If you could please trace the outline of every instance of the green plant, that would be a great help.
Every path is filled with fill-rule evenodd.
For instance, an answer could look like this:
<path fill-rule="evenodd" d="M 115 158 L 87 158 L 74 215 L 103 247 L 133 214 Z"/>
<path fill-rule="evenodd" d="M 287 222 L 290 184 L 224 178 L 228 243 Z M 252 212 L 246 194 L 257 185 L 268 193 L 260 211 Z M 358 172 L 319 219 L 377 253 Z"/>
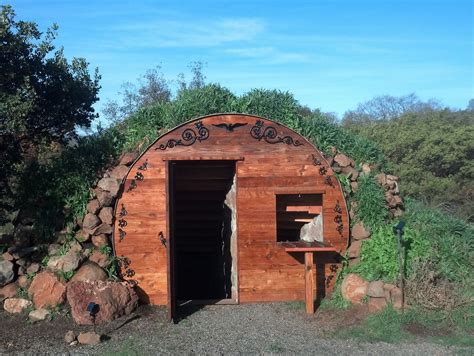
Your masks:
<path fill-rule="evenodd" d="M 17 296 L 18 298 L 27 299 L 29 300 L 29 294 L 27 288 L 21 287 L 20 287 L 17 292 Z"/>
<path fill-rule="evenodd" d="M 74 276 L 75 272 L 74 270 L 68 271 L 59 270 L 58 272 L 57 272 L 59 276 L 67 282 L 68 281 Z"/>
<path fill-rule="evenodd" d="M 112 255 L 112 248 L 110 246 L 104 245 L 99 248 L 99 252 L 105 255 L 110 256 Z"/>
<path fill-rule="evenodd" d="M 358 180 L 358 188 L 353 197 L 357 203 L 355 211 L 356 215 L 358 221 L 362 221 L 366 227 L 373 229 L 384 224 L 388 219 L 388 211 L 386 207 L 384 192 L 382 188 L 377 183 L 372 175 L 367 175 L 363 174 Z"/>

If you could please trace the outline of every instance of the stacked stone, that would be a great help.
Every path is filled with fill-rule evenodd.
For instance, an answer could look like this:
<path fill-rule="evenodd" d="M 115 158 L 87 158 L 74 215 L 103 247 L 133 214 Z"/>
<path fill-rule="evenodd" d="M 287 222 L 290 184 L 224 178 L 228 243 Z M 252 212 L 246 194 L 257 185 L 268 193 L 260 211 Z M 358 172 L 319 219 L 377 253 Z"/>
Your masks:
<path fill-rule="evenodd" d="M 385 197 L 386 201 L 391 217 L 400 217 L 403 213 L 403 201 L 400 195 L 399 184 L 400 178 L 396 176 L 383 173 L 381 173 L 376 176 L 378 182 L 385 190 Z"/>
<path fill-rule="evenodd" d="M 21 313 L 28 309 L 35 308 L 28 316 L 32 322 L 46 319 L 49 314 L 48 310 L 62 304 L 67 300 L 73 311 L 82 310 L 82 314 L 73 312 L 73 317 L 78 324 L 86 324 L 91 323 L 86 312 L 84 295 L 89 302 L 94 297 L 101 306 L 100 322 L 104 322 L 112 320 L 119 316 L 130 313 L 137 305 L 139 299 L 132 287 L 125 283 L 107 281 L 108 275 L 104 269 L 110 264 L 110 259 L 103 247 L 110 247 L 114 221 L 113 208 L 124 178 L 129 170 L 129 166 L 138 158 L 138 151 L 122 155 L 118 165 L 105 172 L 93 190 L 93 198 L 87 203 L 87 213 L 82 220 L 77 222 L 77 231 L 73 242 L 67 242 L 63 237 L 68 233 L 66 229 L 57 233 L 57 242 L 47 246 L 49 256 L 45 267 L 42 271 L 40 263 L 31 261 L 31 255 L 35 253 L 39 247 L 28 247 L 31 242 L 28 233 L 26 221 L 16 227 L 2 230 L 0 236 L 2 240 L 16 241 L 16 245 L 11 247 L 0 256 L 0 299 L 6 311 L 12 313 Z M 64 274 L 75 274 L 67 283 L 64 278 Z M 103 296 L 102 290 L 112 290 Z M 23 291 L 22 298 L 17 297 L 19 291 Z"/>

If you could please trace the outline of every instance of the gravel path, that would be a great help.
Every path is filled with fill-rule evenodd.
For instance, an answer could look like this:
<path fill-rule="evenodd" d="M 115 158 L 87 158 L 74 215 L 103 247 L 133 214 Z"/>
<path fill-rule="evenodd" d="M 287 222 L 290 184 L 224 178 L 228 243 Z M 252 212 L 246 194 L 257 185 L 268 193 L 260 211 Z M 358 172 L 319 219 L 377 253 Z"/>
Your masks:
<path fill-rule="evenodd" d="M 103 328 L 96 329 L 110 339 L 96 346 L 68 346 L 62 341 L 63 329 L 57 340 L 30 342 L 28 349 L 18 350 L 28 353 L 44 352 L 48 353 L 95 354 L 129 354 L 133 355 L 160 354 L 235 354 L 240 353 L 249 354 L 274 354 L 278 353 L 301 354 L 336 355 L 438 355 L 455 354 L 456 348 L 424 343 L 402 344 L 372 343 L 362 343 L 355 341 L 329 338 L 328 334 L 334 331 L 341 324 L 336 315 L 318 315 L 309 317 L 294 304 L 283 303 L 240 305 L 232 306 L 207 306 L 190 314 L 177 324 L 169 324 L 165 321 L 166 313 L 163 308 L 141 307 L 136 314 L 117 320 Z M 74 327 L 75 331 L 88 329 Z"/>

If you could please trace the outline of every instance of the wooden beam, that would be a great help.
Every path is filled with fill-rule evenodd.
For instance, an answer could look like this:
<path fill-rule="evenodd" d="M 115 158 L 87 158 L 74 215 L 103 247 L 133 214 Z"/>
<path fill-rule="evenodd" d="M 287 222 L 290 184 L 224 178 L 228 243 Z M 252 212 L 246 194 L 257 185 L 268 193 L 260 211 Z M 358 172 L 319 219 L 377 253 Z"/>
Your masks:
<path fill-rule="evenodd" d="M 307 314 L 314 314 L 314 273 L 313 256 L 313 252 L 305 252 L 305 292 L 306 310 Z"/>

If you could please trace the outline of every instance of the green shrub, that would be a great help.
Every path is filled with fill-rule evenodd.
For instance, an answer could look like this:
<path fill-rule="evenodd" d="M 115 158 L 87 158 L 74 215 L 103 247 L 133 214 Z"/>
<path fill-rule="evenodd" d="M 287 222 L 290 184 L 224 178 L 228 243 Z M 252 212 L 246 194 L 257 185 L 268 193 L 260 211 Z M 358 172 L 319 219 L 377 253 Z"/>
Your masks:
<path fill-rule="evenodd" d="M 388 218 L 388 213 L 385 200 L 384 191 L 382 187 L 377 183 L 372 175 L 361 175 L 358 181 L 358 188 L 353 197 L 357 204 L 355 211 L 358 221 L 362 221 L 364 225 L 372 229 L 384 225 Z"/>

